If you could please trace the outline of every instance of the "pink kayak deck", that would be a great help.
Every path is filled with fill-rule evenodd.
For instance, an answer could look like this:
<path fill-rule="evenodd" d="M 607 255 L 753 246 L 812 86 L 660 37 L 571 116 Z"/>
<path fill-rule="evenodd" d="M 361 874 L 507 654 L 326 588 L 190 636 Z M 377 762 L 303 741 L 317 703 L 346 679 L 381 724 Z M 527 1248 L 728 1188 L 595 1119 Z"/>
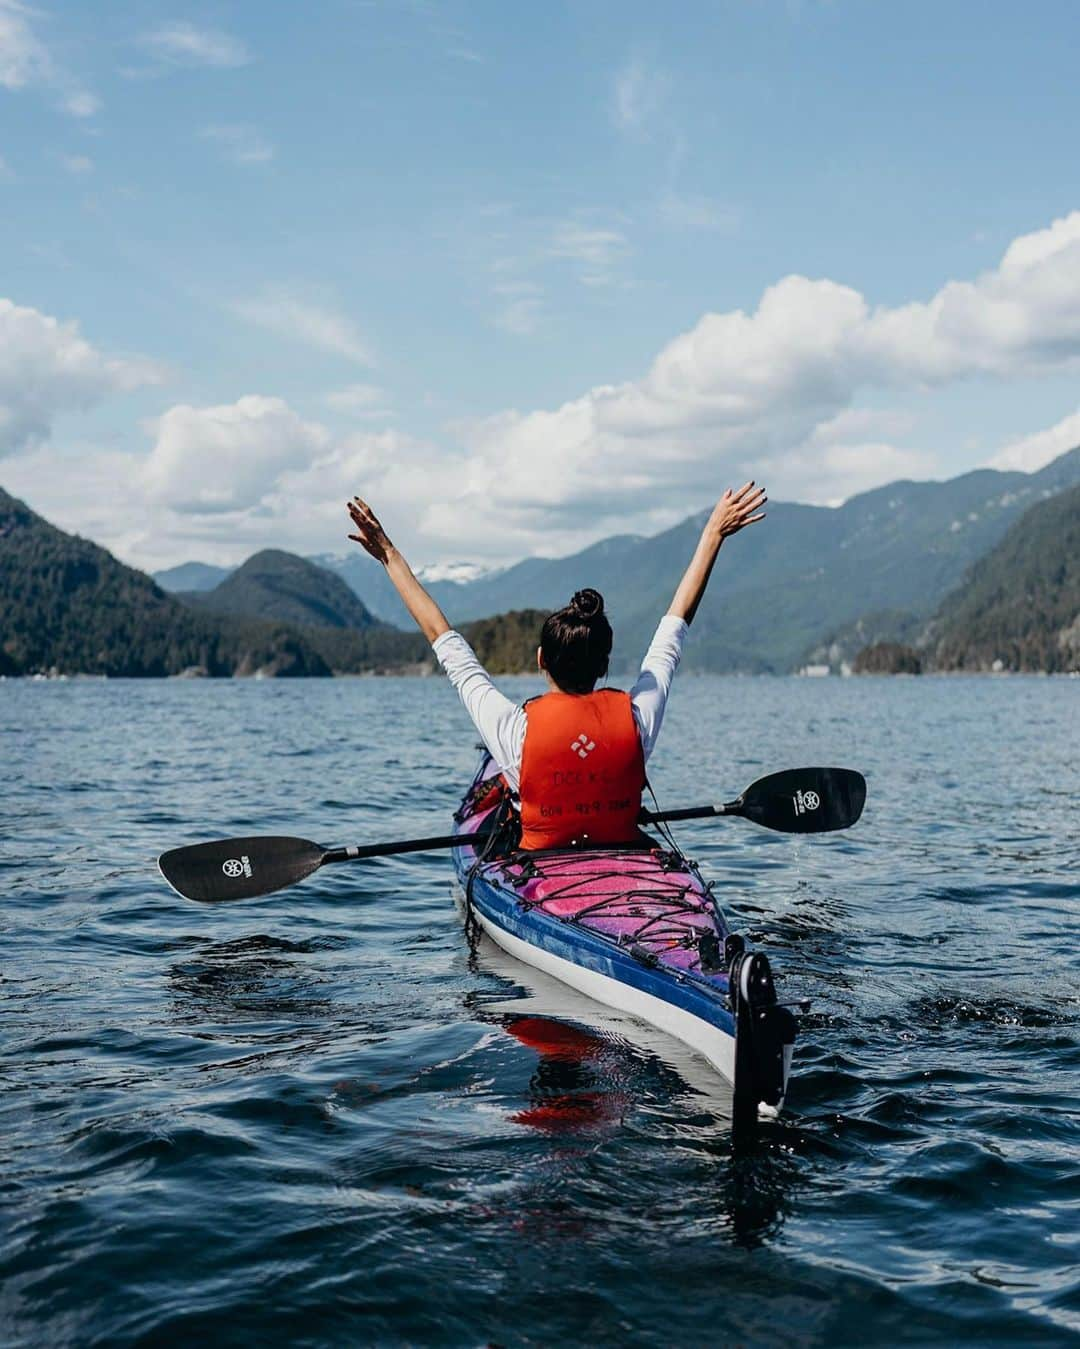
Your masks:
<path fill-rule="evenodd" d="M 532 854 L 518 854 L 484 863 L 481 870 L 487 881 L 512 891 L 526 909 L 537 909 L 564 921 L 570 920 L 621 945 L 641 947 L 664 966 L 694 973 L 726 989 L 727 974 L 702 972 L 699 945 L 702 933 L 716 934 L 721 952 L 726 934 L 717 917 L 715 907 L 700 878 L 678 854 L 656 848 Z M 481 826 L 490 812 L 483 809 L 463 823 L 469 833 Z"/>

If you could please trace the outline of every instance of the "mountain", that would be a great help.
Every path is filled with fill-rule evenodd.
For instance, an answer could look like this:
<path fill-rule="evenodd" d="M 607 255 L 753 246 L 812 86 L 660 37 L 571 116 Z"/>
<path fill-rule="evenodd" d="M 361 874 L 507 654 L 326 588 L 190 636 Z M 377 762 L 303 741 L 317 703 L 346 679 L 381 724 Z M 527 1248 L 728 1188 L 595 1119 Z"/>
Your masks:
<path fill-rule="evenodd" d="M 190 606 L 222 614 L 322 628 L 340 628 L 361 631 L 381 626 L 352 590 L 338 575 L 299 556 L 280 550 L 268 549 L 255 554 L 211 590 L 183 592 L 177 596 Z"/>
<path fill-rule="evenodd" d="M 510 612 L 465 624 L 461 630 L 487 671 L 493 675 L 525 673 L 537 673 L 536 655 L 542 626 L 547 615 L 544 611 L 530 609 Z"/>
<path fill-rule="evenodd" d="M 848 661 L 870 641 L 906 641 L 928 621 L 971 564 L 994 547 L 1028 506 L 1080 482 L 1080 449 L 1075 449 L 1034 474 L 983 469 L 943 482 L 899 482 L 856 496 L 837 508 L 770 502 L 768 520 L 725 544 L 686 652 L 687 667 L 723 671 L 786 672 L 811 660 Z M 564 559 L 532 558 L 470 583 L 438 582 L 429 587 L 453 623 L 525 607 L 549 610 L 564 604 L 575 590 L 588 584 L 602 591 L 617 634 L 612 669 L 626 671 L 640 658 L 660 614 L 664 612 L 708 514 L 704 510 L 655 537 L 615 536 Z M 382 569 L 360 552 L 333 564 L 373 612 L 395 622 L 407 621 Z"/>
<path fill-rule="evenodd" d="M 418 569 L 425 586 L 455 624 L 490 615 L 518 610 L 526 606 L 550 611 L 563 605 L 581 585 L 576 579 L 582 567 L 595 567 L 605 576 L 618 577 L 620 562 L 646 541 L 638 536 L 615 536 L 594 545 L 579 554 L 560 559 L 530 558 L 503 569 L 482 571 L 476 579 L 463 580 L 459 569 L 451 580 L 438 566 Z M 345 556 L 319 555 L 312 560 L 338 573 L 376 616 L 399 626 L 411 622 L 383 568 L 359 549 Z"/>
<path fill-rule="evenodd" d="M 165 591 L 169 593 L 203 591 L 212 589 L 227 577 L 233 569 L 204 563 L 193 560 L 152 574 L 152 579 Z"/>
<path fill-rule="evenodd" d="M 427 669 L 431 651 L 421 637 L 374 625 L 351 591 L 337 596 L 338 579 L 331 576 L 328 592 L 340 599 L 351 621 L 367 622 L 364 628 L 300 626 L 195 608 L 164 592 L 150 577 L 119 562 L 102 547 L 59 530 L 0 488 L 0 674 L 76 673 L 139 677 L 182 674 L 300 676 Z M 266 595 L 253 585 L 250 592 L 261 602 Z"/>
<path fill-rule="evenodd" d="M 934 660 L 938 669 L 1065 672 L 1080 669 L 1080 489 L 1077 485 L 1031 507 L 988 555 L 973 566 L 961 586 L 945 600 L 929 634 Z"/>
<path fill-rule="evenodd" d="M 213 675 L 254 673 L 283 674 L 329 674 L 329 669 L 317 652 L 291 631 L 278 625 L 233 624 L 227 632 L 218 619 L 196 614 L 160 589 L 148 576 L 122 564 L 97 545 L 57 529 L 0 488 L 0 669 L 7 675 L 55 671 L 120 676 L 159 676 L 196 670 Z"/>

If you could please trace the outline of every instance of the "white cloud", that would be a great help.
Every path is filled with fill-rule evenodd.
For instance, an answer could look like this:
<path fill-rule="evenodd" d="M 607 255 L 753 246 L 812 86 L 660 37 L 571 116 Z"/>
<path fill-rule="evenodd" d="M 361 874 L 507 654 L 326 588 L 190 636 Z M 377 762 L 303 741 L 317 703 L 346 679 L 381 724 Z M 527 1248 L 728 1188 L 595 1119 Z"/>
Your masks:
<path fill-rule="evenodd" d="M 73 85 L 70 77 L 56 64 L 49 51 L 33 29 L 32 21 L 39 13 L 18 0 L 0 0 L 0 86 L 14 92 L 32 88 L 45 88 L 61 94 L 60 107 L 72 116 L 86 118 L 94 115 L 100 108 L 100 100 L 94 95 Z"/>
<path fill-rule="evenodd" d="M 232 308 L 238 316 L 282 337 L 334 354 L 360 365 L 372 366 L 375 362 L 369 345 L 351 319 L 333 310 L 314 303 L 287 290 L 271 290 L 256 298 L 236 302 Z"/>
<path fill-rule="evenodd" d="M 534 282 L 525 280 L 509 280 L 496 283 L 492 288 L 499 304 L 493 320 L 496 327 L 515 336 L 530 336 L 539 326 L 542 318 L 544 302 L 542 286 Z"/>
<path fill-rule="evenodd" d="M 223 68 L 239 67 L 249 63 L 252 58 L 246 45 L 239 39 L 223 31 L 209 28 L 200 28 L 188 22 L 179 21 L 164 25 L 143 36 L 141 44 L 164 62 L 172 65 Z"/>
<path fill-rule="evenodd" d="M 286 470 L 301 467 L 327 448 L 330 436 L 320 424 L 303 421 L 281 398 L 247 395 L 232 404 L 199 408 L 181 404 L 170 408 L 155 422 L 156 442 L 142 469 L 142 480 L 150 499 L 176 512 L 206 515 L 247 510 L 260 503 Z"/>
<path fill-rule="evenodd" d="M 200 134 L 203 138 L 216 143 L 227 158 L 233 162 L 242 165 L 266 163 L 273 159 L 275 152 L 273 145 L 255 128 L 247 124 L 225 124 L 204 127 Z"/>
<path fill-rule="evenodd" d="M 63 108 L 73 116 L 82 119 L 93 117 L 101 109 L 101 100 L 96 96 L 85 91 L 76 90 L 68 94 L 63 101 Z"/>
<path fill-rule="evenodd" d="M 489 288 L 495 303 L 489 319 L 495 328 L 514 336 L 529 337 L 548 324 L 555 310 L 550 298 L 558 293 L 568 275 L 579 284 L 591 289 L 616 285 L 620 280 L 620 266 L 632 250 L 622 228 L 598 217 L 597 211 L 581 210 L 564 219 L 540 218 L 513 220 L 513 209 L 502 204 L 484 211 L 485 216 L 499 215 L 499 229 L 492 239 L 501 251 L 488 265 L 493 278 Z M 521 237 L 517 248 L 507 249 L 510 224 Z"/>
<path fill-rule="evenodd" d="M 1062 454 L 1080 445 L 1080 409 L 1046 429 L 1011 441 L 989 460 L 988 466 L 997 469 L 1033 472 L 1043 467 Z"/>
<path fill-rule="evenodd" d="M 604 276 L 630 252 L 629 243 L 621 230 L 591 226 L 578 220 L 563 221 L 556 226 L 548 250 L 549 257 L 581 263 L 583 278 Z"/>
<path fill-rule="evenodd" d="M 29 21 L 33 11 L 16 0 L 0 0 L 0 86 L 14 91 L 49 80 L 54 72 L 48 51 L 35 34 Z"/>
<path fill-rule="evenodd" d="M 91 409 L 112 393 L 129 391 L 160 379 L 160 372 L 147 361 L 105 356 L 82 338 L 75 323 L 60 321 L 34 309 L 18 306 L 7 299 L 0 299 L 0 456 L 35 447 L 49 438 L 54 420 L 61 413 Z"/>
<path fill-rule="evenodd" d="M 463 516 L 477 532 L 561 546 L 561 539 L 598 537 L 613 528 L 636 528 L 694 508 L 733 478 L 757 473 L 777 497 L 833 502 L 898 472 L 924 474 L 933 470 L 932 457 L 873 436 L 829 438 L 827 429 L 862 396 L 876 391 L 925 389 L 979 376 L 1014 378 L 1080 367 L 1080 211 L 1042 232 L 1014 241 L 998 268 L 971 281 L 950 282 L 928 301 L 874 309 L 858 291 L 831 281 L 788 276 L 764 291 L 756 310 L 710 313 L 663 349 L 641 380 L 595 388 L 554 410 L 508 411 L 461 428 L 463 490 L 453 502 L 432 508 L 431 519 L 447 537 Z"/>
<path fill-rule="evenodd" d="M 728 485 L 754 475 L 775 498 L 831 503 L 898 477 L 939 476 L 943 464 L 915 440 L 912 420 L 886 406 L 890 394 L 934 389 L 971 378 L 1016 379 L 1080 368 L 1080 213 L 1014 242 L 998 267 L 972 280 L 950 282 L 931 298 L 896 307 L 874 307 L 860 292 L 832 281 L 789 276 L 766 288 L 754 310 L 713 312 L 663 347 L 640 379 L 594 387 L 553 409 L 509 410 L 448 429 L 443 445 L 389 428 L 337 437 L 320 423 L 304 420 L 280 399 L 249 397 L 219 408 L 173 408 L 157 423 L 157 441 L 139 481 L 155 506 L 153 532 L 131 514 L 114 528 L 126 547 L 158 562 L 199 555 L 235 558 L 269 544 L 316 552 L 341 544 L 344 499 L 357 491 L 373 502 L 402 544 L 420 559 L 453 556 L 503 561 L 531 552 L 569 552 L 615 531 L 655 532 L 698 509 Z M 263 297 L 247 316 L 290 335 L 357 358 L 367 347 L 342 316 L 282 297 Z M 1033 468 L 1080 440 L 1080 411 L 1051 429 L 1005 447 L 996 465 Z M 329 405 L 360 415 L 379 404 L 375 386 L 357 384 L 327 396 Z M 35 381 L 15 374 L 2 389 L 21 392 Z"/>
<path fill-rule="evenodd" d="M 669 82 L 664 72 L 649 66 L 639 58 L 633 58 L 617 72 L 612 90 L 611 113 L 614 124 L 621 132 L 642 133 L 653 120 L 665 100 Z"/>

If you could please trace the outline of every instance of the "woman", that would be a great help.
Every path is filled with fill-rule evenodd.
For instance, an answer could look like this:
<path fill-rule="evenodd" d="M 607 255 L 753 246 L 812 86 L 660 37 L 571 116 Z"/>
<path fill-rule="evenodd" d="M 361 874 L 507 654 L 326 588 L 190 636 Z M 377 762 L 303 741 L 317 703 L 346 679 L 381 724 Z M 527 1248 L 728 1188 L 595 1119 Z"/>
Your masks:
<path fill-rule="evenodd" d="M 634 843 L 645 780 L 644 765 L 654 747 L 685 637 L 705 590 L 723 539 L 764 518 L 765 492 L 751 481 L 736 492 L 728 489 L 714 509 L 666 614 L 661 619 L 630 693 L 595 686 L 607 673 L 613 635 L 598 591 L 579 590 L 567 606 L 545 619 L 536 659 L 551 691 L 522 705 L 514 704 L 496 689 L 466 640 L 455 631 L 391 542 L 369 506 L 358 497 L 346 505 L 357 533 L 348 535 L 384 566 L 400 597 L 440 661 L 512 792 L 520 797 L 523 850 Z"/>

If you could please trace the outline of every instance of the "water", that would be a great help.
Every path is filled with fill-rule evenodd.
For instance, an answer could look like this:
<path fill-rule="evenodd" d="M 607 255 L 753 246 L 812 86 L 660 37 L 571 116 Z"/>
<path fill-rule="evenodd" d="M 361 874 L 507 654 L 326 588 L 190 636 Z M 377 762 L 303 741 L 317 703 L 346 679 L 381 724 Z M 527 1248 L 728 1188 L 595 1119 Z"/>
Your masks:
<path fill-rule="evenodd" d="M 444 853 L 330 869 L 275 897 L 214 908 L 181 901 L 156 876 L 153 857 L 165 847 L 231 833 L 286 832 L 338 844 L 441 832 L 474 764 L 473 735 L 442 681 L 0 683 L 0 971 L 0 1340 L 11 1345 L 169 1344 L 626 1344 L 1069 1343 L 1080 1339 L 1080 827 L 1080 682 L 1042 679 L 831 680 L 683 678 L 651 769 L 661 800 L 671 805 L 729 797 L 766 770 L 815 762 L 859 766 L 871 784 L 865 819 L 850 834 L 799 841 L 732 820 L 681 827 L 678 837 L 719 883 L 735 923 L 770 950 L 788 996 L 810 996 L 787 1113 L 751 1152 L 733 1156 L 716 1079 L 662 1037 L 611 1026 L 580 1003 L 561 1051 L 552 1050 L 553 994 L 509 960 L 467 950 Z M 504 681 L 523 697 L 535 683 Z"/>

